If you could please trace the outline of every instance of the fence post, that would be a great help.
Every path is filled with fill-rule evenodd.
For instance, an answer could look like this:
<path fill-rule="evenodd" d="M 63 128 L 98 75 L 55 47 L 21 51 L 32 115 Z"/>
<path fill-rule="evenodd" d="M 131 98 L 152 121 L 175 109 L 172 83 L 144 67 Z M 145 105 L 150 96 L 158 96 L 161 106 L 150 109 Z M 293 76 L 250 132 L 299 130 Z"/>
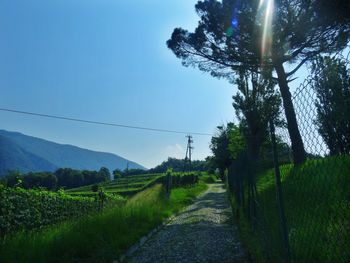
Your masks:
<path fill-rule="evenodd" d="M 100 211 L 102 211 L 104 207 L 104 202 L 106 197 L 105 194 L 102 189 L 100 189 L 98 194 L 99 198 L 99 207 Z"/>
<path fill-rule="evenodd" d="M 166 191 L 167 197 L 168 199 L 170 198 L 171 190 L 172 172 L 169 168 L 166 173 Z"/>
<path fill-rule="evenodd" d="M 276 194 L 279 211 L 280 219 L 280 224 L 282 233 L 284 250 L 284 262 L 289 263 L 291 262 L 291 255 L 290 250 L 288 233 L 285 213 L 283 197 L 281 185 L 281 178 L 279 166 L 277 147 L 276 142 L 275 129 L 274 125 L 273 120 L 270 120 L 270 133 L 272 145 L 275 176 L 276 190 Z"/>

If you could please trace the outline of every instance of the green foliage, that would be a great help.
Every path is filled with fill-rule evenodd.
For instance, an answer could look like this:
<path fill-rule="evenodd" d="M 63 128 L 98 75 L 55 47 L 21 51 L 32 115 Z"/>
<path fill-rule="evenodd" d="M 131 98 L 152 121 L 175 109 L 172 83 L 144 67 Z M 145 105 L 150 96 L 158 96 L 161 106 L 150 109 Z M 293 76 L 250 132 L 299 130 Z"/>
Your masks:
<path fill-rule="evenodd" d="M 228 134 L 229 140 L 228 149 L 232 160 L 235 160 L 241 152 L 245 150 L 246 146 L 246 142 L 239 127 L 235 125 L 232 125 L 230 130 Z"/>
<path fill-rule="evenodd" d="M 23 187 L 27 189 L 38 188 L 44 188 L 48 190 L 55 190 L 58 188 L 71 188 L 103 182 L 109 180 L 110 176 L 108 169 L 102 167 L 99 172 L 95 171 L 89 171 L 85 170 L 81 171 L 68 168 L 61 168 L 55 171 L 55 173 L 47 172 L 30 172 L 26 174 L 22 174 L 17 171 L 10 171 L 7 176 L 3 178 L 4 185 L 7 185 L 9 187 Z"/>
<path fill-rule="evenodd" d="M 317 61 L 313 65 L 313 81 L 312 86 L 317 96 L 316 106 L 317 110 L 317 117 L 316 124 L 318 127 L 318 131 L 328 146 L 331 155 L 340 154 L 350 154 L 350 74 L 345 63 L 340 60 L 327 57 L 319 57 Z"/>
<path fill-rule="evenodd" d="M 103 182 L 109 180 L 110 176 L 110 174 L 107 168 L 102 167 L 99 172 L 95 171 L 90 171 L 84 170 L 82 171 L 76 170 L 69 168 L 61 168 L 59 169 L 54 173 L 57 178 L 59 187 L 64 187 L 68 189 L 71 188 Z"/>
<path fill-rule="evenodd" d="M 280 96 L 276 91 L 274 87 L 276 82 L 272 80 L 271 72 L 261 75 L 253 72 L 243 71 L 241 70 L 238 77 L 235 82 L 239 91 L 233 98 L 233 106 L 236 111 L 236 115 L 240 122 L 240 128 L 245 139 L 248 150 L 252 158 L 256 160 L 258 158 L 262 145 L 268 136 L 268 125 L 270 120 L 273 120 L 275 124 L 279 122 L 279 117 L 281 102 Z"/>
<path fill-rule="evenodd" d="M 85 217 L 53 226 L 39 231 L 27 233 L 19 233 L 7 239 L 5 243 L 0 247 L 0 261 L 5 263 L 10 262 L 51 262 L 55 263 L 62 262 L 111 262 L 148 232 L 159 224 L 168 216 L 179 211 L 185 206 L 192 202 L 195 197 L 206 189 L 206 185 L 199 183 L 195 187 L 177 188 L 172 191 L 169 201 L 165 196 L 165 189 L 159 184 L 137 194 L 126 202 L 126 206 L 116 206 L 105 209 L 102 213 L 91 214 Z"/>
<path fill-rule="evenodd" d="M 159 165 L 153 168 L 148 171 L 150 173 L 164 173 L 170 168 L 175 172 L 180 172 L 184 171 L 185 167 L 185 160 L 183 159 L 178 159 L 169 157 L 168 160 L 163 162 Z M 206 161 L 192 160 L 191 163 L 191 170 L 194 171 L 205 171 L 209 168 Z"/>
<path fill-rule="evenodd" d="M 58 182 L 57 178 L 54 174 L 47 172 L 33 173 L 31 172 L 23 176 L 23 187 L 27 189 L 36 188 L 40 188 L 40 187 L 44 188 L 48 190 L 54 190 L 57 188 L 57 184 Z"/>
<path fill-rule="evenodd" d="M 23 180 L 23 175 L 18 171 L 9 171 L 7 177 L 6 175 L 3 179 L 4 185 L 8 186 L 9 187 L 18 187 L 22 186 Z"/>
<path fill-rule="evenodd" d="M 276 1 L 271 5 L 272 1 L 245 0 L 247 1 L 233 0 L 218 1 L 214 0 L 197 1 L 195 8 L 199 18 L 198 26 L 191 32 L 181 28 L 175 28 L 171 37 L 167 42 L 168 46 L 178 58 L 182 60 L 183 65 L 196 67 L 200 70 L 209 73 L 216 78 L 225 78 L 233 83 L 238 72 L 254 72 L 260 74 L 262 68 L 275 71 L 284 105 L 284 109 L 288 125 L 288 129 L 293 146 L 292 150 L 295 163 L 300 164 L 306 160 L 306 155 L 297 122 L 292 99 L 290 93 L 288 83 L 303 64 L 313 59 L 317 54 L 328 53 L 345 48 L 349 39 L 350 28 L 347 20 L 330 19 L 329 13 L 324 13 L 324 8 L 315 1 Z M 285 66 L 288 62 L 290 71 L 286 73 Z M 273 11 L 269 10 L 272 5 Z"/>
<path fill-rule="evenodd" d="M 222 180 L 224 180 L 224 174 L 225 170 L 229 168 L 232 162 L 239 157 L 240 154 L 246 150 L 246 141 L 243 136 L 241 129 L 233 123 L 228 123 L 227 126 L 217 126 L 218 130 L 216 135 L 212 137 L 211 142 L 210 148 L 213 154 L 211 161 L 212 166 L 219 169 L 219 173 Z"/>
<path fill-rule="evenodd" d="M 201 193 L 205 191 L 208 188 L 206 184 L 202 182 L 197 183 L 194 187 L 188 186 L 176 188 L 173 189 L 170 198 L 170 205 L 165 208 L 164 213 L 166 215 L 170 215 L 178 212 L 186 206 L 191 204 L 196 197 Z"/>
<path fill-rule="evenodd" d="M 212 161 L 216 168 L 218 168 L 221 179 L 223 179 L 225 168 L 226 170 L 229 166 L 232 160 L 229 150 L 229 146 L 230 140 L 229 134 L 233 127 L 234 129 L 235 127 L 234 123 L 230 123 L 226 125 L 228 126 L 218 126 L 217 129 L 218 130 L 216 135 L 212 137 L 211 141 L 210 148 L 213 154 L 213 158 Z"/>
<path fill-rule="evenodd" d="M 114 181 L 115 180 L 116 180 L 122 177 L 122 171 L 118 169 L 117 169 L 113 170 Z"/>
<path fill-rule="evenodd" d="M 98 172 L 99 176 L 104 179 L 102 180 L 105 181 L 110 180 L 110 176 L 111 177 L 109 169 L 105 167 L 101 167 L 99 171 Z"/>
<path fill-rule="evenodd" d="M 139 175 L 135 175 L 125 176 L 115 180 L 111 181 L 103 182 L 98 184 L 98 187 L 102 187 L 105 193 L 122 195 L 125 196 L 130 196 L 135 194 L 155 184 L 156 183 L 161 181 L 164 174 L 143 174 Z M 67 194 L 68 193 L 72 195 L 89 196 L 94 195 L 91 191 L 91 185 L 87 185 L 89 186 L 84 186 L 67 190 Z"/>
<path fill-rule="evenodd" d="M 20 188 L 9 188 L 0 186 L 0 209 L 1 213 L 0 218 L 0 236 L 20 230 L 27 230 L 39 228 L 69 219 L 79 217 L 98 210 L 99 206 L 98 200 L 94 198 L 80 197 L 73 197 L 66 194 L 62 191 L 55 193 L 43 190 L 27 190 Z M 113 203 L 118 202 L 122 202 L 122 198 L 109 196 L 109 200 Z"/>
<path fill-rule="evenodd" d="M 350 202 L 348 197 L 350 168 L 350 155 L 340 156 L 311 160 L 300 166 L 287 165 L 281 166 L 282 185 L 292 258 L 293 262 L 348 262 L 350 258 L 350 240 L 348 236 L 350 212 Z M 259 175 L 257 181 L 257 197 L 258 209 L 256 221 L 260 224 L 254 225 L 247 215 L 247 210 L 238 205 L 237 199 L 233 197 L 233 207 L 239 214 L 239 227 L 241 236 L 249 253 L 255 262 L 283 262 L 283 255 L 282 238 L 280 232 L 280 221 L 276 198 L 275 177 L 273 170 L 267 170 Z"/>
<path fill-rule="evenodd" d="M 176 188 L 177 187 L 190 186 L 194 185 L 198 183 L 199 177 L 198 173 L 192 172 L 188 172 L 184 173 L 176 173 L 172 174 L 171 181 L 171 183 L 172 187 Z"/>
<path fill-rule="evenodd" d="M 227 78 L 232 81 L 232 73 L 239 69 L 248 70 L 253 70 L 262 65 L 268 68 L 273 67 L 277 64 L 286 62 L 295 63 L 301 60 L 307 60 L 322 52 L 330 52 L 345 47 L 348 39 L 349 26 L 344 21 L 337 23 L 332 19 L 326 19 L 333 15 L 328 12 L 319 17 L 320 7 L 316 1 L 307 1 L 297 0 L 291 5 L 290 1 L 275 1 L 271 28 L 266 28 L 265 17 L 267 3 L 255 0 L 242 1 L 234 0 L 219 1 L 215 0 L 198 1 L 195 7 L 199 18 L 199 22 L 193 33 L 181 28 L 174 29 L 173 33 L 167 44 L 177 57 L 181 59 L 185 66 L 194 66 L 205 72 L 210 72 L 212 76 Z M 262 50 L 263 34 L 265 30 L 271 30 L 268 36 L 271 42 L 267 44 L 271 49 Z M 292 75 L 289 71 L 285 77 Z"/>
<path fill-rule="evenodd" d="M 99 188 L 100 187 L 96 184 L 95 184 L 91 186 L 91 191 L 94 192 L 98 192 Z"/>
<path fill-rule="evenodd" d="M 201 181 L 207 184 L 211 184 L 216 182 L 217 181 L 217 177 L 215 175 L 211 174 L 201 174 L 199 177 L 199 181 Z"/>

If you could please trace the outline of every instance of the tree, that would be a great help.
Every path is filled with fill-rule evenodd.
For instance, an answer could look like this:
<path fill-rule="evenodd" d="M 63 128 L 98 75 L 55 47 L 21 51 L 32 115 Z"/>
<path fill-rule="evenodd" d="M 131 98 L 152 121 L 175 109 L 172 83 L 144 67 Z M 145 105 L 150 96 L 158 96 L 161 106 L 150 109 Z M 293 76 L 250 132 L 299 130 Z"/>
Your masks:
<path fill-rule="evenodd" d="M 201 70 L 210 73 L 213 77 L 225 78 L 232 82 L 237 71 L 246 70 L 260 73 L 259 66 L 274 70 L 281 94 L 289 133 L 292 144 L 294 162 L 298 164 L 305 161 L 306 155 L 302 139 L 299 130 L 288 84 L 302 65 L 321 53 L 332 52 L 344 48 L 349 38 L 349 25 L 347 19 L 340 19 L 335 22 L 326 16 L 320 17 L 322 10 L 316 0 L 283 0 L 275 1 L 247 0 L 243 1 L 237 0 L 203 0 L 196 3 L 196 11 L 200 18 L 197 28 L 191 33 L 181 28 L 176 28 L 167 44 L 177 57 L 182 60 L 183 65 L 197 67 Z M 285 67 L 286 62 L 294 67 L 286 73 Z"/>
<path fill-rule="evenodd" d="M 13 170 L 15 171 L 9 171 L 7 176 L 6 177 L 6 185 L 9 187 L 13 187 L 22 186 L 23 180 L 23 176 L 19 171 Z"/>
<path fill-rule="evenodd" d="M 110 176 L 111 177 L 109 169 L 105 167 L 101 167 L 98 173 L 99 177 L 103 178 L 102 182 L 103 181 L 110 180 Z"/>
<path fill-rule="evenodd" d="M 116 170 L 113 170 L 114 179 L 118 179 L 122 177 L 122 171 L 118 169 L 114 169 Z"/>
<path fill-rule="evenodd" d="M 325 21 L 323 22 L 327 24 L 340 23 L 344 25 L 349 25 L 350 21 L 350 2 L 347 0 L 331 0 L 333 1 L 325 0 L 318 0 L 315 4 L 316 7 L 319 12 L 319 17 Z"/>
<path fill-rule="evenodd" d="M 60 168 L 54 173 L 57 178 L 58 182 L 58 186 L 63 187 L 72 188 L 82 186 L 84 183 L 84 176 L 81 171 L 76 170 L 69 168 Z"/>
<path fill-rule="evenodd" d="M 229 140 L 228 149 L 230 156 L 232 160 L 236 160 L 240 154 L 241 153 L 246 150 L 246 141 L 243 136 L 241 130 L 239 126 L 232 124 L 230 124 L 230 130 L 228 133 Z"/>
<path fill-rule="evenodd" d="M 232 161 L 233 160 L 229 150 L 230 140 L 230 134 L 233 129 L 237 129 L 237 125 L 236 127 L 233 123 L 228 123 L 227 126 L 221 125 L 223 126 L 218 126 L 217 129 L 218 130 L 216 135 L 212 137 L 211 141 L 210 148 L 213 154 L 212 162 L 219 170 L 219 174 L 222 180 L 225 180 L 225 174 L 224 176 L 225 171 L 230 165 Z"/>
<path fill-rule="evenodd" d="M 338 59 L 333 59 L 329 57 L 320 57 L 313 65 L 312 71 L 314 76 L 313 77 L 312 87 L 316 93 L 317 97 L 316 103 L 317 115 L 316 123 L 318 130 L 328 147 L 331 155 L 340 154 L 350 154 L 350 74 L 345 63 Z"/>
<path fill-rule="evenodd" d="M 205 167 L 209 174 L 214 174 L 215 172 L 216 167 L 214 161 L 214 156 L 207 156 L 205 159 L 205 165 L 206 163 Z"/>
<path fill-rule="evenodd" d="M 240 125 L 248 147 L 248 153 L 252 162 L 256 162 L 258 159 L 262 144 L 268 138 L 268 124 L 271 119 L 276 123 L 279 121 L 278 117 L 281 104 L 280 96 L 275 90 L 275 82 L 268 73 L 264 76 L 252 71 L 240 71 L 239 76 L 235 82 L 239 91 L 233 98 L 233 107 L 235 108 L 237 117 L 240 121 Z"/>
<path fill-rule="evenodd" d="M 175 172 L 180 172 L 184 171 L 184 166 L 185 168 L 186 163 L 184 159 L 178 159 L 170 157 L 165 161 L 164 161 L 159 165 L 147 171 L 149 173 L 165 173 L 168 169 L 172 169 Z M 196 160 L 192 160 L 191 163 L 192 171 L 205 171 L 208 169 L 206 161 Z M 145 173 L 145 171 L 142 172 Z"/>
<path fill-rule="evenodd" d="M 212 168 L 219 168 L 219 174 L 222 180 L 225 180 L 225 170 L 228 170 L 228 182 L 230 189 L 235 194 L 240 197 L 243 192 L 243 180 L 246 179 L 246 173 L 242 170 L 246 170 L 250 165 L 250 164 L 246 157 L 246 142 L 241 133 L 240 127 L 232 123 L 228 123 L 227 126 L 218 126 L 218 131 L 216 135 L 212 137 L 210 148 L 214 156 L 210 158 L 210 161 Z M 236 168 L 241 164 L 240 169 L 237 169 L 232 173 L 233 164 Z M 244 159 L 244 162 L 240 161 Z"/>
<path fill-rule="evenodd" d="M 222 180 L 224 180 L 224 173 L 231 161 L 230 155 L 228 151 L 229 140 L 227 130 L 225 126 L 219 126 L 217 127 L 218 131 L 216 135 L 212 137 L 211 141 L 210 148 L 214 156 L 212 160 L 215 165 L 219 170 L 219 175 Z"/>
<path fill-rule="evenodd" d="M 48 190 L 55 190 L 57 186 L 57 177 L 53 174 L 49 172 L 39 172 L 35 173 L 31 172 L 23 176 L 23 186 L 28 189 L 42 187 L 47 189 Z"/>

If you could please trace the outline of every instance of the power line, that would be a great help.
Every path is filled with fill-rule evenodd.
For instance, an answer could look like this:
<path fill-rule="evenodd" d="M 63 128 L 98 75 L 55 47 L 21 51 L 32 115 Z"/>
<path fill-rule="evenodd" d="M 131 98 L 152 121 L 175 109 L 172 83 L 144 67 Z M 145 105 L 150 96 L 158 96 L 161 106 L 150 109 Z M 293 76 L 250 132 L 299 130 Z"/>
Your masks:
<path fill-rule="evenodd" d="M 95 121 L 91 120 L 81 119 L 69 117 L 54 115 L 45 114 L 41 113 L 37 113 L 12 109 L 4 108 L 0 108 L 0 111 L 15 113 L 42 117 L 57 119 L 71 121 L 84 123 L 100 125 L 111 126 L 117 127 L 124 128 L 134 129 L 151 131 L 168 133 L 185 134 L 191 134 L 203 136 L 214 136 L 211 134 L 207 133 L 193 132 L 189 132 L 173 130 L 163 129 L 144 127 L 127 125 L 114 123 Z"/>

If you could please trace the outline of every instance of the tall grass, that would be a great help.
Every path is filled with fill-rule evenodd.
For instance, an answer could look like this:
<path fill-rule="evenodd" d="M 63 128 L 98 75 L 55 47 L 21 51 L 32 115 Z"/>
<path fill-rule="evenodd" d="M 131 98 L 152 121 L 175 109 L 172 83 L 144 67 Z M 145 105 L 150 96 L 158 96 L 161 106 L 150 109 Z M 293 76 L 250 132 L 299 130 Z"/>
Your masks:
<path fill-rule="evenodd" d="M 52 226 L 38 232 L 21 232 L 7 239 L 0 249 L 0 262 L 103 262 L 110 262 L 120 254 L 125 251 L 140 238 L 162 222 L 165 218 L 178 211 L 192 201 L 198 194 L 206 189 L 206 184 L 201 183 L 191 188 L 178 188 L 173 190 L 169 201 L 166 199 L 164 190 L 160 184 L 139 193 L 129 200 L 125 206 L 109 208 L 101 213 L 92 215 L 76 220 Z"/>
<path fill-rule="evenodd" d="M 292 257 L 293 262 L 350 262 L 350 200 L 349 196 L 350 182 L 350 156 L 338 156 L 307 161 L 304 165 L 296 167 L 286 165 L 281 167 L 282 184 Z M 246 216 L 241 217 L 239 227 L 241 235 L 248 250 L 256 262 L 283 262 L 283 252 L 278 209 L 277 207 L 274 174 L 271 169 L 259 175 L 257 180 L 258 200 L 258 225 L 254 229 Z"/>

